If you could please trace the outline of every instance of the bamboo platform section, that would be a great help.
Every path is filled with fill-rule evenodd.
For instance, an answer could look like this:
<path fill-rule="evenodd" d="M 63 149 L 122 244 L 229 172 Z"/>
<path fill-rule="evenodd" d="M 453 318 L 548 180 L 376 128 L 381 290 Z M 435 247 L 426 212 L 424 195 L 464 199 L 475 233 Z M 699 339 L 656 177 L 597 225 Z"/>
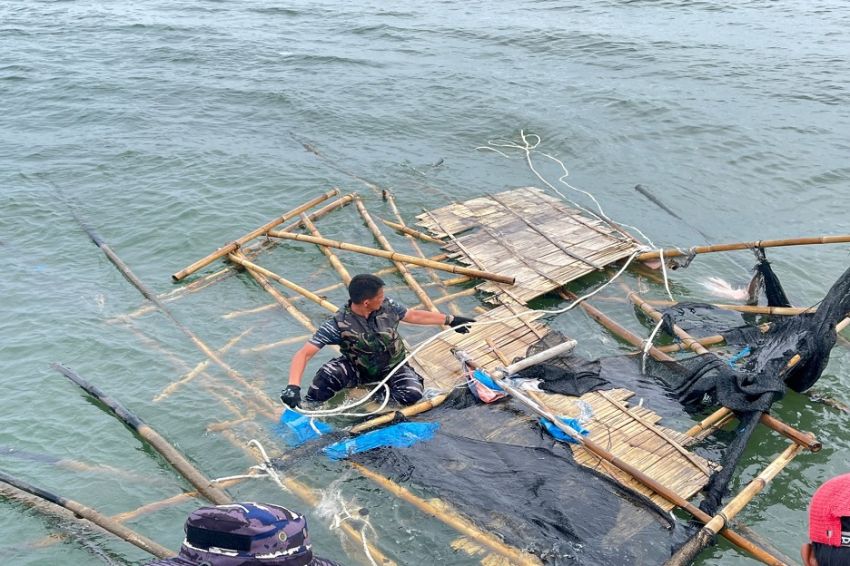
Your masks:
<path fill-rule="evenodd" d="M 603 391 L 593 391 L 579 397 L 572 397 L 558 394 L 542 394 L 547 406 L 565 416 L 576 418 L 580 412 L 577 400 L 590 404 L 593 416 L 585 426 L 590 431 L 589 438 L 607 449 L 617 457 L 633 466 L 687 499 L 697 494 L 708 481 L 709 473 L 719 468 L 716 464 L 686 450 L 683 446 L 693 439 L 684 434 L 659 425 L 661 417 L 646 407 L 640 406 L 628 407 L 628 399 L 634 396 L 633 392 L 623 388 Z M 655 493 L 623 472 L 605 462 L 581 446 L 571 443 L 570 447 L 577 462 L 607 475 L 621 484 L 645 495 L 667 512 L 675 506 L 662 496 Z"/>
<path fill-rule="evenodd" d="M 637 252 L 640 245 L 634 240 L 623 236 L 623 232 L 597 219 L 590 218 L 537 188 L 525 187 L 449 205 L 417 216 L 417 223 L 427 229 L 435 237 L 450 240 L 443 246 L 451 258 L 480 270 L 514 275 L 515 285 L 508 286 L 493 282 L 483 282 L 478 289 L 497 296 L 488 299 L 494 303 L 504 302 L 503 294 L 516 302 L 522 304 Z"/>

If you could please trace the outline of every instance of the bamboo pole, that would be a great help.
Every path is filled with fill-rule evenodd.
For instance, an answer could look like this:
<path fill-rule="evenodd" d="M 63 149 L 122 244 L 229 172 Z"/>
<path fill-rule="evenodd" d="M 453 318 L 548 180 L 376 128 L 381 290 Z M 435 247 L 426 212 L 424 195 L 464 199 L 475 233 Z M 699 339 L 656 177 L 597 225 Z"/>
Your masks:
<path fill-rule="evenodd" d="M 248 348 L 244 348 L 239 351 L 240 355 L 247 355 L 261 352 L 287 345 L 295 343 L 304 342 L 312 336 L 312 334 L 307 334 L 291 337 L 272 343 L 263 344 Z"/>
<path fill-rule="evenodd" d="M 165 387 L 162 391 L 153 398 L 153 402 L 157 403 L 163 400 L 172 394 L 180 387 L 188 383 L 206 370 L 210 363 L 209 358 L 199 363 L 190 371 L 184 374 L 181 378 Z M 243 338 L 250 333 L 252 329 L 247 329 L 237 336 L 230 339 L 221 349 L 217 351 L 217 355 L 222 356 L 225 354 Z"/>
<path fill-rule="evenodd" d="M 241 386 L 255 394 L 258 400 L 266 398 L 265 394 L 252 384 L 247 381 L 234 369 L 225 362 L 173 314 L 129 268 L 91 226 L 87 224 L 75 214 L 75 218 L 91 239 L 104 253 L 110 261 L 139 292 L 159 309 L 198 349 L 226 372 L 228 376 L 238 382 Z M 268 406 L 274 408 L 273 404 Z"/>
<path fill-rule="evenodd" d="M 0 493 L 8 497 L 21 498 L 23 493 L 35 496 L 54 505 L 71 511 L 74 515 L 96 525 L 112 534 L 158 558 L 167 558 L 175 555 L 176 553 L 125 526 L 78 502 L 47 491 L 4 473 L 0 471 Z"/>
<path fill-rule="evenodd" d="M 318 245 L 324 245 L 340 249 L 388 259 L 395 261 L 417 265 L 472 277 L 486 279 L 511 285 L 515 283 L 515 278 L 437 261 L 425 260 L 412 256 L 395 252 L 391 252 L 350 243 L 325 239 L 301 234 L 292 234 L 275 231 L 271 231 L 267 234 L 272 237 L 306 242 Z"/>
<path fill-rule="evenodd" d="M 339 194 L 339 189 L 336 188 L 323 194 L 268 222 L 262 226 L 237 239 L 230 243 L 225 245 L 198 261 L 172 275 L 172 279 L 176 282 L 206 266 L 218 259 L 227 255 L 235 251 L 245 243 L 259 236 L 267 233 L 272 229 L 305 211 L 330 198 Z"/>
<path fill-rule="evenodd" d="M 398 498 L 403 500 L 412 505 L 424 513 L 437 519 L 471 539 L 506 558 L 510 563 L 525 566 L 539 565 L 543 563 L 535 556 L 507 545 L 494 535 L 480 529 L 465 517 L 461 516 L 440 500 L 425 500 L 415 495 L 406 488 L 379 475 L 370 469 L 350 460 L 349 464 L 361 474 Z"/>
<path fill-rule="evenodd" d="M 358 194 L 355 192 L 344 195 L 312 213 L 307 216 L 307 219 L 312 222 L 317 221 L 336 209 L 344 207 L 351 203 Z M 289 232 L 293 232 L 303 227 L 307 227 L 302 217 L 299 219 L 280 229 L 280 231 Z"/>
<path fill-rule="evenodd" d="M 396 204 L 394 195 L 388 191 L 383 191 L 383 197 L 390 207 L 391 211 L 398 221 L 395 225 L 404 234 L 419 257 L 426 259 L 425 255 L 415 238 L 416 235 L 426 236 L 405 226 L 404 220 Z M 449 295 L 446 286 L 434 270 L 426 269 L 426 273 L 431 280 L 433 284 L 437 285 L 444 297 Z M 453 302 L 449 302 L 449 308 L 453 315 L 460 315 L 460 310 Z M 384 223 L 392 226 L 393 224 L 384 219 Z M 441 240 L 431 239 L 442 244 Z M 435 300 L 434 304 L 437 304 Z"/>
<path fill-rule="evenodd" d="M 320 246 L 320 250 L 328 259 L 332 266 L 337 271 L 346 287 L 351 282 L 351 277 L 348 271 L 336 255 L 326 246 Z M 322 237 L 316 226 L 302 213 L 302 222 L 314 237 Z"/>
<path fill-rule="evenodd" d="M 518 401 L 534 412 L 550 421 L 559 429 L 596 456 L 610 463 L 623 472 L 633 477 L 635 480 L 689 513 L 702 523 L 707 523 L 712 519 L 709 515 L 689 502 L 673 490 L 665 486 L 650 476 L 624 461 L 591 440 L 579 434 L 573 429 L 554 416 L 545 405 L 534 400 L 516 388 L 504 378 L 505 374 L 497 371 L 491 374 L 499 386 L 513 396 Z M 784 563 L 769 553 L 730 529 L 726 529 L 721 532 L 725 538 L 760 561 L 775 566 L 783 566 Z M 472 362 L 473 368 L 477 365 Z"/>
<path fill-rule="evenodd" d="M 674 334 L 681 340 L 684 346 L 698 354 L 707 354 L 708 350 L 677 325 L 673 325 Z M 634 292 L 629 292 L 627 298 L 641 310 L 658 323 L 663 317 L 660 313 Z"/>
<path fill-rule="evenodd" d="M 797 315 L 805 313 L 812 313 L 816 311 L 816 307 L 784 307 L 753 305 L 722 304 L 714 303 L 706 303 L 711 306 L 722 309 L 753 314 L 782 315 L 782 316 L 791 315 Z M 647 300 L 646 302 L 652 306 L 656 306 L 668 307 L 677 305 L 679 302 L 664 300 Z"/>
<path fill-rule="evenodd" d="M 392 422 L 397 418 L 399 414 L 408 417 L 417 415 L 430 410 L 439 406 L 448 398 L 449 394 L 445 393 L 403 408 L 399 410 L 386 413 L 355 425 L 349 431 L 350 434 L 357 434 Z"/>
<path fill-rule="evenodd" d="M 393 260 L 394 264 L 405 281 L 417 297 L 426 308 L 433 312 L 439 312 L 425 291 L 413 277 L 407 268 L 402 262 Z M 374 221 L 361 200 L 357 198 L 355 205 L 371 233 L 385 251 L 389 253 L 395 253 L 395 251 L 390 243 L 381 232 L 380 229 Z"/>
<path fill-rule="evenodd" d="M 269 282 L 265 274 L 251 265 L 253 267 L 246 267 L 249 274 L 256 280 L 259 285 L 271 295 L 280 306 L 310 332 L 315 332 L 316 328 L 310 319 L 298 309 L 282 294 Z M 232 261 L 241 265 L 246 265 L 249 263 L 240 252 L 236 252 L 228 256 Z"/>
<path fill-rule="evenodd" d="M 445 245 L 444 241 L 409 227 L 402 222 L 393 222 L 385 219 L 381 219 L 383 223 L 394 230 L 403 234 L 417 238 L 425 242 L 433 243 L 441 245 Z"/>
<path fill-rule="evenodd" d="M 837 235 L 833 236 L 805 237 L 789 239 L 763 240 L 725 244 L 719 244 L 707 246 L 697 246 L 685 251 L 675 248 L 663 250 L 663 254 L 665 258 L 685 256 L 691 253 L 698 254 L 726 251 L 788 246 L 820 244 L 843 243 L 850 242 L 850 235 Z M 659 258 L 661 254 L 658 250 L 639 254 L 636 259 L 642 261 Z"/>
<path fill-rule="evenodd" d="M 339 309 L 335 305 L 312 292 L 267 269 L 247 260 L 239 253 L 229 254 L 229 259 L 247 268 L 252 274 L 257 273 L 267 278 L 274 280 L 288 288 L 298 293 L 329 311 L 334 313 Z M 300 317 L 295 318 L 306 317 L 299 312 Z M 286 301 L 291 307 L 293 303 Z M 293 314 L 294 310 L 289 313 Z"/>
<path fill-rule="evenodd" d="M 109 408 L 113 414 L 119 418 L 128 426 L 135 431 L 163 456 L 179 473 L 193 485 L 210 501 L 216 504 L 225 504 L 233 502 L 230 496 L 216 486 L 190 463 L 182 454 L 152 428 L 121 404 L 87 381 L 74 371 L 55 362 L 52 367 L 61 373 Z"/>
<path fill-rule="evenodd" d="M 666 562 L 664 566 L 685 566 L 691 564 L 698 554 L 712 542 L 719 532 L 726 528 L 734 517 L 757 495 L 766 487 L 769 482 L 793 460 L 801 448 L 798 444 L 792 443 L 754 479 L 742 490 L 692 538 L 688 541 Z"/>

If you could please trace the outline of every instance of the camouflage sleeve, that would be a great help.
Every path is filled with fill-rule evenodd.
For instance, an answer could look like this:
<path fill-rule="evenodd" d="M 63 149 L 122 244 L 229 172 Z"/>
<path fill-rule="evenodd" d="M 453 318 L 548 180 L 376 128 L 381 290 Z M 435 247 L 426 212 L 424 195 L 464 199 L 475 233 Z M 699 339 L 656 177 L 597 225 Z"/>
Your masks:
<path fill-rule="evenodd" d="M 399 320 L 403 320 L 407 313 L 408 309 L 404 306 L 390 298 L 385 298 L 385 308 L 396 315 L 397 315 Z"/>
<path fill-rule="evenodd" d="M 339 345 L 341 342 L 341 335 L 334 319 L 329 317 L 317 330 L 308 342 L 321 349 L 325 346 L 332 345 Z"/>

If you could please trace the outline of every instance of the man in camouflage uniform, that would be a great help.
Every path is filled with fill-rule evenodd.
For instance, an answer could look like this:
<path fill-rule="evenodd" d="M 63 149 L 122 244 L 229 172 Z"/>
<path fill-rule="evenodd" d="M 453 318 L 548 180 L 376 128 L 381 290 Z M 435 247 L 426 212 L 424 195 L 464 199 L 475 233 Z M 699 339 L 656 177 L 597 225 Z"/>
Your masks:
<path fill-rule="evenodd" d="M 318 370 L 306 395 L 306 401 L 316 403 L 325 402 L 343 389 L 382 381 L 407 355 L 398 330 L 398 322 L 426 325 L 451 325 L 457 332 L 466 333 L 474 319 L 421 310 L 409 309 L 384 296 L 384 282 L 374 275 L 363 274 L 353 277 L 348 287 L 350 299 L 348 304 L 327 320 L 294 356 L 290 368 L 288 386 L 282 391 L 281 400 L 290 407 L 301 406 L 300 384 L 307 362 L 325 345 L 339 345 L 342 355 L 327 362 Z M 401 405 L 409 405 L 421 400 L 423 393 L 423 379 L 406 362 L 388 381 L 390 397 Z"/>

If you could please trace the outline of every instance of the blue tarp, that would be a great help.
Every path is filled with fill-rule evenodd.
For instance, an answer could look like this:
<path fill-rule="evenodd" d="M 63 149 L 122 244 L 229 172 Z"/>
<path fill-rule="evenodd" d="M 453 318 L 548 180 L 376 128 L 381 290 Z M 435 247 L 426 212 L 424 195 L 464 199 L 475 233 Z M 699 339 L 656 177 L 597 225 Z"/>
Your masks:
<path fill-rule="evenodd" d="M 344 459 L 352 455 L 380 447 L 409 447 L 421 441 L 430 440 L 439 427 L 439 423 L 433 422 L 404 422 L 362 434 L 354 438 L 332 444 L 322 450 L 332 460 Z"/>
<path fill-rule="evenodd" d="M 547 432 L 557 440 L 577 444 L 578 442 L 565 433 L 549 420 L 540 417 L 540 423 Z M 575 431 L 582 436 L 586 436 L 589 434 L 589 430 L 583 428 L 576 418 L 558 417 L 562 423 L 575 430 Z"/>
<path fill-rule="evenodd" d="M 303 415 L 287 407 L 282 414 L 280 419 L 279 426 L 275 428 L 280 435 L 289 446 L 295 447 L 310 441 L 323 435 L 332 432 L 333 428 L 328 424 L 314 418 Z"/>

